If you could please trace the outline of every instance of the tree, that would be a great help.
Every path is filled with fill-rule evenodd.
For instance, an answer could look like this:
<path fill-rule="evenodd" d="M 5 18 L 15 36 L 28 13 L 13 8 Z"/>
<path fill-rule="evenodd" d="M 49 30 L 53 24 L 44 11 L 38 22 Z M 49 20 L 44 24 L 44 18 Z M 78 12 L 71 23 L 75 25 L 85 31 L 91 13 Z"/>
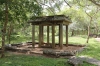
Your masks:
<path fill-rule="evenodd" d="M 86 27 L 87 30 L 88 30 L 87 40 L 86 43 L 88 43 L 89 42 L 90 29 L 93 26 L 94 23 L 96 25 L 96 23 L 95 23 L 97 21 L 98 22 L 98 19 L 100 15 L 98 16 L 99 12 L 100 9 L 89 1 L 85 0 L 83 1 L 83 0 L 78 1 L 78 0 L 74 1 L 75 3 L 74 3 L 74 6 L 76 4 L 76 6 L 75 7 L 78 7 L 78 9 L 81 9 L 83 13 L 84 12 L 84 14 L 81 13 L 81 15 L 84 15 L 84 16 L 82 16 L 83 17 L 82 19 L 80 19 L 81 16 L 78 17 L 78 15 L 76 17 L 74 16 L 75 18 L 78 17 L 76 20 L 77 21 L 81 22 L 80 25 L 82 27 L 83 24 L 83 21 L 85 25 L 84 25 L 85 27 L 84 28 Z M 85 24 L 85 21 L 87 22 L 87 24 Z M 84 18 L 85 16 L 86 18 Z M 84 20 L 82 20 L 83 18 Z M 97 30 L 97 32 L 99 31 Z M 89 12 L 87 13 L 87 12 Z M 85 15 L 85 14 L 87 14 Z M 81 24 L 82 23 L 82 25 Z M 96 0 L 95 0 L 96 1 Z M 79 19 L 78 18 L 79 18 Z M 81 21 L 80 20 L 81 20 Z M 97 29 L 97 28 L 96 28 Z"/>
<path fill-rule="evenodd" d="M 15 28 L 16 26 L 13 25 L 17 25 L 17 28 L 18 30 L 20 25 L 20 28 L 22 25 L 22 28 L 24 24 L 26 24 L 28 19 L 33 16 L 37 16 L 41 14 L 42 9 L 40 8 L 42 7 L 37 5 L 35 0 L 8 0 L 10 1 L 6 0 L 0 0 L 0 6 L 5 7 L 5 15 L 5 19 L 4 16 L 3 11 L 4 9 L 2 8 L 0 9 L 0 13 L 1 15 L 2 13 L 2 17 L 1 16 L 2 20 L 0 20 L 2 23 L 1 24 L 3 25 L 2 30 L 2 53 L 1 57 L 5 57 L 4 56 L 5 47 L 4 49 L 5 43 L 5 39 L 7 35 L 8 34 L 9 43 L 10 43 L 10 38 L 12 27 Z M 7 34 L 7 29 L 8 29 L 8 31 L 8 32 Z M 5 21 L 5 22 L 2 21 L 6 20 Z M 9 29 L 7 28 L 8 27 L 9 27 Z"/>
<path fill-rule="evenodd" d="M 4 2 L 1 0 L 2 1 L 0 2 L 5 4 L 5 21 L 3 25 L 3 29 L 1 30 L 2 34 L 2 51 L 1 58 L 5 56 L 4 54 L 5 48 L 4 49 L 5 45 L 5 41 L 6 31 L 8 20 L 8 1 L 6 0 Z"/>
<path fill-rule="evenodd" d="M 10 11 L 9 12 L 9 22 L 10 20 L 9 27 L 10 27 L 12 24 L 12 26 L 15 31 L 22 32 L 22 33 L 26 31 L 24 30 L 30 26 L 28 25 L 27 27 L 27 20 L 31 18 L 32 16 L 36 16 L 41 15 L 42 9 L 40 5 L 39 7 L 38 3 L 37 5 L 35 0 L 34 0 L 16 0 L 12 2 L 9 6 Z M 8 31 L 11 31 L 7 33 L 10 35 L 8 35 L 8 39 L 10 39 L 10 36 L 12 27 L 11 29 L 9 28 L 11 30 Z"/>

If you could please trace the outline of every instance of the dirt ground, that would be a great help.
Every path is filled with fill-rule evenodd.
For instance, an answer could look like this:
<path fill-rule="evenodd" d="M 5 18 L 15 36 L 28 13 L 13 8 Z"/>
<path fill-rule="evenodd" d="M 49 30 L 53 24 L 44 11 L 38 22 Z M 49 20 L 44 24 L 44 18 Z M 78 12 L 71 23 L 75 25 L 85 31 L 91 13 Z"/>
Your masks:
<path fill-rule="evenodd" d="M 97 42 L 98 40 L 100 43 L 100 38 L 95 38 Z"/>

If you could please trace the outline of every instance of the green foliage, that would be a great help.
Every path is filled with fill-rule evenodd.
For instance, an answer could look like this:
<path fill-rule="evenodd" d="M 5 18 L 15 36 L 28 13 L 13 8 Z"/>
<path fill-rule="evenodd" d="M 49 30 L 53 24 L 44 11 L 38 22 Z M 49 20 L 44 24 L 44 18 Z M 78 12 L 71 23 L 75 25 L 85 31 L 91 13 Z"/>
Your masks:
<path fill-rule="evenodd" d="M 0 4 L 2 4 L 6 2 L 6 0 L 0 0 Z"/>
<path fill-rule="evenodd" d="M 29 27 L 30 25 L 27 24 L 27 21 L 33 16 L 37 16 L 41 15 L 42 10 L 41 6 L 39 6 L 36 2 L 36 0 L 8 0 L 10 1 L 6 0 L 0 0 L 0 30 L 4 29 L 3 28 L 3 27 L 5 20 L 5 7 L 4 3 L 7 3 L 8 5 L 8 19 L 7 30 L 7 34 L 8 34 L 10 30 L 12 35 L 13 32 L 17 32 L 15 33 L 19 32 L 21 33 L 25 32 L 26 34 L 25 29 Z M 11 36 L 10 39 L 17 39 L 13 36 Z M 0 33 L 1 35 L 1 30 Z"/>
<path fill-rule="evenodd" d="M 27 22 L 28 19 L 32 16 L 36 16 L 40 15 L 42 10 L 41 6 L 38 5 L 35 0 L 10 0 L 9 2 L 11 3 L 8 3 L 8 10 L 9 8 L 8 12 L 9 12 L 8 16 L 9 22 L 13 22 L 15 24 L 19 24 L 19 25 L 24 23 Z M 0 21 L 2 21 L 5 17 L 4 18 L 5 13 L 4 15 L 5 11 L 4 10 L 5 7 L 2 3 L 0 6 L 1 6 L 0 11 L 0 13 L 1 17 L 0 15 L 1 20 Z M 5 2 L 7 0 L 0 0 L 1 2 Z"/>
<path fill-rule="evenodd" d="M 88 18 L 84 11 L 80 8 L 78 6 L 74 6 L 74 7 L 64 10 L 58 14 L 64 14 L 68 15 L 71 19 L 73 23 L 69 25 L 70 30 L 82 30 L 87 29 L 88 22 Z"/>

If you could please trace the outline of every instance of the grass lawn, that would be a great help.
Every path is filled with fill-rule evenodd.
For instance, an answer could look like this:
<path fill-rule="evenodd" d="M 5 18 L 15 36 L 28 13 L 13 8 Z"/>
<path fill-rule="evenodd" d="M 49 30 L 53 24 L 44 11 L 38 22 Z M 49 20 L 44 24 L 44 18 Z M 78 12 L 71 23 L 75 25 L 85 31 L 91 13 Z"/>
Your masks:
<path fill-rule="evenodd" d="M 11 56 L 4 58 L 0 59 L 0 66 L 65 66 L 66 59 L 60 59 L 50 58 L 46 58 L 41 56 L 37 56 L 36 58 L 36 56 L 32 56 L 20 55 L 11 55 Z"/>
<path fill-rule="evenodd" d="M 0 66 L 72 66 L 70 65 L 67 63 L 66 64 L 67 60 L 68 59 L 60 58 L 50 58 L 39 56 L 33 56 L 19 55 L 11 55 L 7 54 L 8 55 L 10 55 L 4 58 L 1 58 L 0 61 Z M 84 37 L 69 37 L 69 44 L 83 44 L 87 45 L 87 48 L 82 52 L 76 55 L 79 56 L 86 56 L 95 58 L 100 60 L 100 42 L 97 42 L 94 38 L 90 38 L 88 45 L 86 42 L 86 38 Z M 89 63 L 85 63 L 81 66 L 94 66 L 96 65 L 87 64 Z"/>
<path fill-rule="evenodd" d="M 86 42 L 86 38 L 78 37 L 69 37 L 69 43 L 74 44 L 83 44 L 87 45 L 87 48 L 82 52 L 77 55 L 82 56 L 80 55 L 85 56 L 86 56 L 95 58 L 100 60 L 100 42 L 96 41 L 95 38 L 90 38 L 88 45 Z"/>
<path fill-rule="evenodd" d="M 0 61 L 0 66 L 73 66 L 71 65 L 65 62 L 67 62 L 67 59 L 61 58 L 48 58 L 40 56 L 33 56 L 19 55 L 10 55 L 12 56 L 8 56 L 4 58 L 1 58 Z M 87 64 L 89 63 L 85 63 L 81 66 L 94 66 L 96 65 Z"/>

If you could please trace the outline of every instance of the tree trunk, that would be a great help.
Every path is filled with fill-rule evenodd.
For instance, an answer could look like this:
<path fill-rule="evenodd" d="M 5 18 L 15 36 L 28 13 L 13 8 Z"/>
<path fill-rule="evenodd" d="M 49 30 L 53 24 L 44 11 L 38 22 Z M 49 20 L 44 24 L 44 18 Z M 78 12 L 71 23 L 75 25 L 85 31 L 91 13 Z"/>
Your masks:
<path fill-rule="evenodd" d="M 96 36 L 97 38 L 99 34 L 97 33 L 99 33 L 99 29 L 97 28 L 99 28 L 96 23 L 96 32 L 97 36 Z"/>
<path fill-rule="evenodd" d="M 4 51 L 5 53 L 5 49 L 4 45 L 5 47 L 5 42 L 6 30 L 7 25 L 8 21 L 8 5 L 6 1 L 5 4 L 5 21 L 3 26 L 2 35 L 2 49 L 1 58 L 2 58 L 5 56 Z"/>
<path fill-rule="evenodd" d="M 74 34 L 74 30 L 72 30 L 72 32 L 71 36 L 75 35 Z"/>
<path fill-rule="evenodd" d="M 92 20 L 96 15 L 99 10 L 98 11 L 98 7 L 97 10 L 93 15 L 89 15 L 85 10 L 85 13 L 90 17 L 90 21 L 88 27 L 88 32 L 87 43 L 89 42 L 89 38 L 90 32 L 90 28 Z"/>
<path fill-rule="evenodd" d="M 87 36 L 88 34 L 87 39 L 86 43 L 90 42 L 89 41 L 90 30 L 90 26 L 89 24 L 88 28 L 87 32 L 88 30 L 88 32 Z"/>
<path fill-rule="evenodd" d="M 88 34 L 86 43 L 90 42 L 89 41 L 90 32 L 90 28 L 92 20 L 92 17 L 90 17 L 90 21 L 88 27 Z"/>

